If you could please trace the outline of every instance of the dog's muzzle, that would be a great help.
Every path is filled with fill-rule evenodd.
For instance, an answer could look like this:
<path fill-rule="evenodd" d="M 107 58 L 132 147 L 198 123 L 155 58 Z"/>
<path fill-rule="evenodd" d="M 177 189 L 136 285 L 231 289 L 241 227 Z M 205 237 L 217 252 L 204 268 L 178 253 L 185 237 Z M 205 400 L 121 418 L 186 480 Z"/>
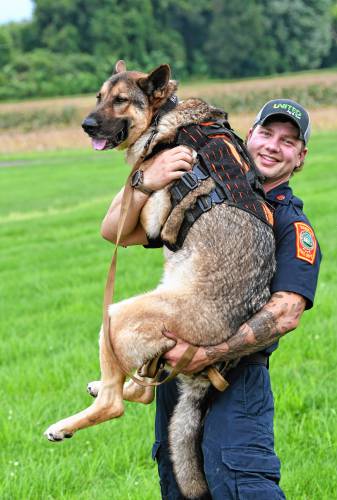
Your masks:
<path fill-rule="evenodd" d="M 99 150 L 112 149 L 116 147 L 122 143 L 127 139 L 128 135 L 129 124 L 128 120 L 122 119 L 117 119 L 114 123 L 113 130 L 108 132 L 104 130 L 101 123 L 99 123 L 95 116 L 90 116 L 86 117 L 82 123 L 82 127 L 87 134 L 92 138 L 92 145 L 94 149 Z"/>

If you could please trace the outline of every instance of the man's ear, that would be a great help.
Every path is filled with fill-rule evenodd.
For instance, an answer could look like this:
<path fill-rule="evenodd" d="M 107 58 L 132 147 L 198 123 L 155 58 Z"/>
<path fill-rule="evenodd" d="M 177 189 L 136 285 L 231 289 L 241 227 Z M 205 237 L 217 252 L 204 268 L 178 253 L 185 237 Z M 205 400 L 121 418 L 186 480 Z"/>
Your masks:
<path fill-rule="evenodd" d="M 161 97 L 163 92 L 166 88 L 170 80 L 171 72 L 169 65 L 165 64 L 160 66 L 151 72 L 147 77 L 138 79 L 138 84 L 145 94 L 149 95 L 147 96 Z"/>
<path fill-rule="evenodd" d="M 126 65 L 124 60 L 118 60 L 115 65 L 114 72 L 113 74 L 121 73 L 126 71 Z"/>
<path fill-rule="evenodd" d="M 308 148 L 306 147 L 304 147 L 301 151 L 299 155 L 300 161 L 300 165 L 303 164 L 304 161 L 308 151 Z"/>
<path fill-rule="evenodd" d="M 253 128 L 251 127 L 248 132 L 246 136 L 245 142 L 247 145 L 247 143 L 251 137 L 253 132 Z"/>

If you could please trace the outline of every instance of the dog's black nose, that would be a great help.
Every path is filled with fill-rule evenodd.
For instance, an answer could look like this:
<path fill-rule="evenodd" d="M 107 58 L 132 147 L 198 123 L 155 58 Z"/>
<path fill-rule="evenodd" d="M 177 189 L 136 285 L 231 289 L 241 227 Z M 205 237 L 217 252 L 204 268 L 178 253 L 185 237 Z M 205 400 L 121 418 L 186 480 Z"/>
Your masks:
<path fill-rule="evenodd" d="M 86 132 L 90 134 L 90 133 L 94 133 L 97 129 L 99 125 L 98 124 L 95 118 L 91 117 L 86 117 L 82 123 L 82 127 L 85 131 Z"/>

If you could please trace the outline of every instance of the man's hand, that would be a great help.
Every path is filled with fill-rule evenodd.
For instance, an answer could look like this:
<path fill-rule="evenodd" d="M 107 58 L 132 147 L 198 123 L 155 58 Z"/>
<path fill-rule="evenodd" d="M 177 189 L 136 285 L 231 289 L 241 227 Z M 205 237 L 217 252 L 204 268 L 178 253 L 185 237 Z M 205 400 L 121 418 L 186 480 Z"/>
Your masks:
<path fill-rule="evenodd" d="M 187 171 L 191 170 L 194 162 L 194 157 L 192 149 L 186 146 L 179 146 L 164 151 L 143 163 L 144 175 L 144 186 L 149 189 L 155 191 L 163 188 L 173 181 L 178 179 Z"/>
<path fill-rule="evenodd" d="M 169 332 L 164 332 L 165 336 L 175 341 L 176 345 L 170 350 L 165 353 L 164 357 L 168 364 L 174 368 L 179 361 L 190 344 L 176 337 L 173 333 Z M 185 374 L 190 374 L 202 371 L 206 367 L 212 364 L 214 362 L 208 358 L 205 350 L 203 347 L 199 347 L 197 351 L 192 360 L 186 368 L 181 372 Z"/>

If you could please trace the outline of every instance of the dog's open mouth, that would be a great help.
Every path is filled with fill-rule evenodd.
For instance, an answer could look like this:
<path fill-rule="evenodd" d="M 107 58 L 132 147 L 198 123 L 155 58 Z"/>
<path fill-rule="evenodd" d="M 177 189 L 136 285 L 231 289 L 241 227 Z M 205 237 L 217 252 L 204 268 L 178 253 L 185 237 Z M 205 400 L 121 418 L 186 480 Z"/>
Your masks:
<path fill-rule="evenodd" d="M 129 123 L 125 122 L 121 130 L 116 134 L 114 138 L 102 138 L 92 137 L 92 145 L 93 149 L 101 151 L 103 150 L 112 149 L 116 147 L 125 141 L 128 135 L 128 124 Z"/>

